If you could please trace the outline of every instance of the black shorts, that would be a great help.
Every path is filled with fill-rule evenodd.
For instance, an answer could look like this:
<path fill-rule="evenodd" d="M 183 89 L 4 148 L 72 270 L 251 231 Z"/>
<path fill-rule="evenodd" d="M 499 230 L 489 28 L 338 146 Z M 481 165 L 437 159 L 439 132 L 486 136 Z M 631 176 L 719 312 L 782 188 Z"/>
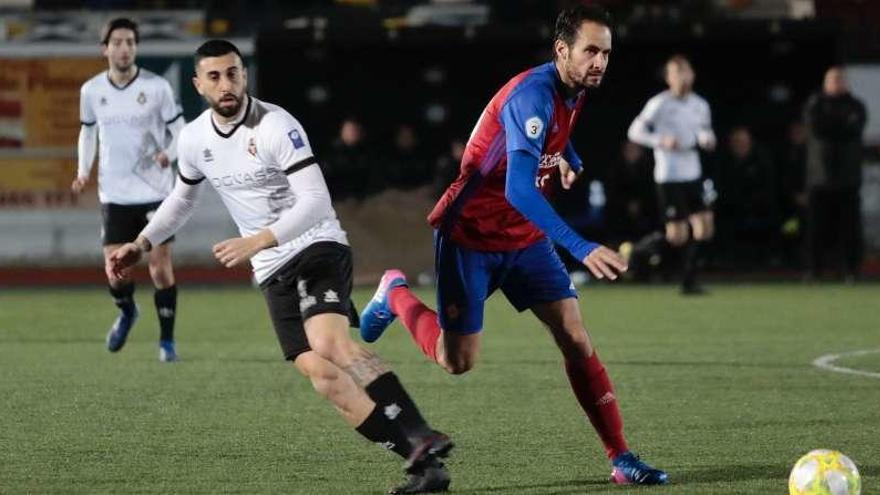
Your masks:
<path fill-rule="evenodd" d="M 704 198 L 702 180 L 683 182 L 661 183 L 657 185 L 659 208 L 664 223 L 682 221 L 686 220 L 690 215 L 710 210 L 711 206 Z"/>
<path fill-rule="evenodd" d="M 279 269 L 260 285 L 267 304 L 274 328 L 285 359 L 293 361 L 299 354 L 310 350 L 303 322 L 314 315 L 332 313 L 348 316 L 352 327 L 359 327 L 359 318 L 354 305 L 350 299 L 352 287 L 352 255 L 349 247 L 335 242 L 318 242 L 308 247 Z"/>
<path fill-rule="evenodd" d="M 137 236 L 147 224 L 161 202 L 143 204 L 123 205 L 103 202 L 101 206 L 103 221 L 101 234 L 103 246 L 121 244 L 134 241 Z M 173 236 L 162 243 L 163 244 L 173 241 Z"/>

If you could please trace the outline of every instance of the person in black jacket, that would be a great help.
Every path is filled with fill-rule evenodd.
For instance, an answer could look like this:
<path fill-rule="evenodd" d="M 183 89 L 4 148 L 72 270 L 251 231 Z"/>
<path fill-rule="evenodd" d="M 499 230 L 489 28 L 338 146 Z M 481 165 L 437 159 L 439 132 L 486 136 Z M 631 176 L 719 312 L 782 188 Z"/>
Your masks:
<path fill-rule="evenodd" d="M 781 224 L 777 194 L 777 176 L 775 164 L 763 147 L 756 143 L 749 128 L 745 126 L 736 126 L 728 133 L 727 146 L 720 157 L 721 165 L 717 174 L 719 198 L 716 207 L 719 239 L 729 261 L 749 266 L 759 263 L 772 263 L 778 260 Z"/>
<path fill-rule="evenodd" d="M 844 260 L 844 276 L 848 282 L 858 275 L 862 252 L 859 190 L 862 178 L 862 134 L 867 118 L 865 106 L 861 101 L 850 94 L 844 70 L 838 66 L 832 66 L 825 74 L 822 91 L 812 96 L 805 106 L 804 119 L 808 129 L 806 183 L 808 195 L 808 264 L 811 278 L 820 276 L 823 268 L 823 258 L 835 241 L 840 245 Z"/>

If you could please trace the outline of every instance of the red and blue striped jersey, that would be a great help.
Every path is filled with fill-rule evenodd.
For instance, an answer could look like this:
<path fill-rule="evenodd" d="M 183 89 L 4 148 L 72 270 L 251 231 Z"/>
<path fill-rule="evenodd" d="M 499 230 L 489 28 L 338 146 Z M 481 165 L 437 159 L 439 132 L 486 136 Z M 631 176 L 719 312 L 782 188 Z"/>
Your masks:
<path fill-rule="evenodd" d="M 486 251 L 505 251 L 523 248 L 543 238 L 545 234 L 513 207 L 505 197 L 508 152 L 525 151 L 540 160 L 534 186 L 547 198 L 551 195 L 559 181 L 558 163 L 563 155 L 576 170 L 581 166 L 580 160 L 568 144 L 573 125 L 583 105 L 584 95 L 583 91 L 568 99 L 554 63 L 550 62 L 522 72 L 510 80 L 496 93 L 482 113 L 468 141 L 457 178 L 446 190 L 428 217 L 428 222 L 464 247 Z"/>

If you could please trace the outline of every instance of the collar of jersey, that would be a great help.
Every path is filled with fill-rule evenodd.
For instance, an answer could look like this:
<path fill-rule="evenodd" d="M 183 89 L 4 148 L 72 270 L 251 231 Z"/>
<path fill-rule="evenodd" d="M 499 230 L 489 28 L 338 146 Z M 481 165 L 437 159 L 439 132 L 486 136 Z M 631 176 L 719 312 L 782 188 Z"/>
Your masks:
<path fill-rule="evenodd" d="M 248 95 L 246 95 L 247 100 L 247 104 L 244 112 L 240 121 L 235 124 L 231 130 L 227 133 L 222 132 L 217 126 L 213 118 L 213 114 L 209 116 L 213 128 L 218 135 L 223 138 L 227 138 L 231 137 L 244 122 L 249 114 L 251 106 L 252 98 Z"/>
<path fill-rule="evenodd" d="M 115 84 L 110 76 L 110 70 L 107 71 L 107 78 L 110 85 L 114 88 L 121 91 L 125 89 L 131 85 L 138 77 L 140 72 L 140 66 L 136 67 L 136 72 L 132 79 L 122 86 L 119 86 Z"/>

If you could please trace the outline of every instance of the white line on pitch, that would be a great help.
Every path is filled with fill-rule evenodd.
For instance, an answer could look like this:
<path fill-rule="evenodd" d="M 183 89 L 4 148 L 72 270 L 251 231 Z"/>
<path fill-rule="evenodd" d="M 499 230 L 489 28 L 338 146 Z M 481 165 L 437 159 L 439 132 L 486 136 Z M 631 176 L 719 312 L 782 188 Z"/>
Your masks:
<path fill-rule="evenodd" d="M 880 378 L 880 372 L 873 372 L 854 369 L 834 365 L 833 363 L 842 357 L 861 356 L 869 354 L 880 353 L 880 349 L 870 349 L 868 350 L 861 350 L 835 354 L 826 354 L 815 359 L 812 364 L 818 368 L 834 372 L 857 375 L 875 378 Z"/>

